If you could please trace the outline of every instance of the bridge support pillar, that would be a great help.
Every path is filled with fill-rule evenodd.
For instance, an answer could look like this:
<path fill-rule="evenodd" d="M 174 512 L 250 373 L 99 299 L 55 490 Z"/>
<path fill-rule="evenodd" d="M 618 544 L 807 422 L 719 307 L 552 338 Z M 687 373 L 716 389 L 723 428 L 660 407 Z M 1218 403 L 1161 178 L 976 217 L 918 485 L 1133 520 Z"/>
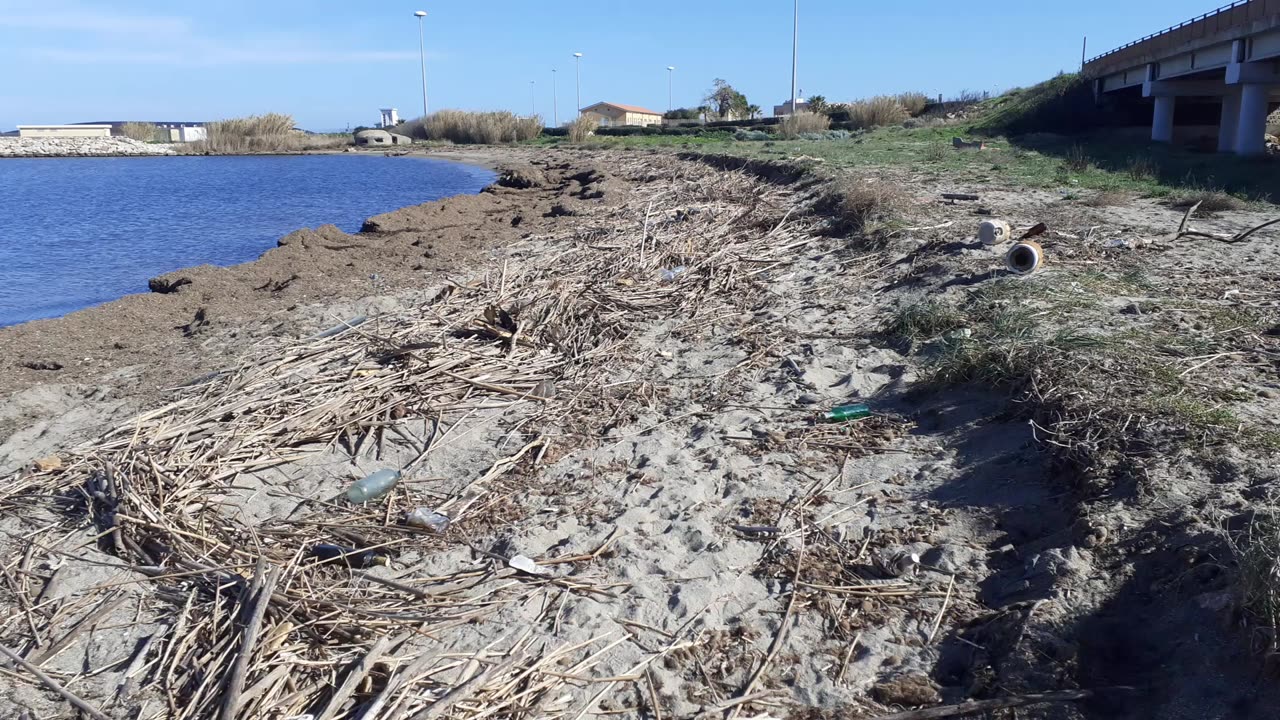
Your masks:
<path fill-rule="evenodd" d="M 1155 97 L 1151 140 L 1158 142 L 1172 142 L 1173 136 L 1173 121 L 1176 98 L 1171 95 Z"/>
<path fill-rule="evenodd" d="M 1236 140 L 1240 114 L 1241 97 L 1239 91 L 1229 87 L 1227 93 L 1223 96 L 1218 139 L 1218 151 L 1223 153 L 1234 152 L 1236 148 Z"/>
<path fill-rule="evenodd" d="M 1237 154 L 1244 155 L 1262 154 L 1265 150 L 1265 139 L 1266 123 L 1270 86 L 1262 84 L 1241 84 L 1237 127 L 1235 141 L 1235 150 Z"/>

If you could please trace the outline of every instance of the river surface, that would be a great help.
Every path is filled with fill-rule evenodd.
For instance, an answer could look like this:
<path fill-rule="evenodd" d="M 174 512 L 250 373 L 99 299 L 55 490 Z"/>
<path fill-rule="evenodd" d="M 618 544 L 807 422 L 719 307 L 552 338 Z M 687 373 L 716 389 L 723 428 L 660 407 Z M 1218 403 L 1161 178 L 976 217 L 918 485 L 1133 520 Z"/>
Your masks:
<path fill-rule="evenodd" d="M 60 315 L 147 289 L 148 278 L 181 268 L 202 264 L 231 265 L 256 259 L 281 237 L 297 229 L 332 223 L 348 233 L 357 231 L 368 216 L 455 195 L 475 193 L 494 180 L 494 173 L 482 168 L 439 160 L 343 154 L 298 156 L 0 159 L 0 326 Z"/>

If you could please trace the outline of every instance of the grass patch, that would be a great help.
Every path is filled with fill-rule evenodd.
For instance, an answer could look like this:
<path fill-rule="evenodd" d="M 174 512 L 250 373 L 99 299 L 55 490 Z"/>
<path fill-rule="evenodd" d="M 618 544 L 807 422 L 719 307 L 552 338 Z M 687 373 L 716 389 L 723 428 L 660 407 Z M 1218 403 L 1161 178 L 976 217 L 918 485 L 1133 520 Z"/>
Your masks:
<path fill-rule="evenodd" d="M 873 234 L 897 217 L 907 198 L 897 184 L 874 178 L 853 178 L 847 177 L 833 182 L 827 193 L 818 203 L 818 210 L 833 217 L 833 230 L 847 234 Z"/>
<path fill-rule="evenodd" d="M 885 334 L 891 337 L 912 341 L 930 339 L 963 327 L 965 320 L 964 316 L 953 304 L 940 300 L 926 300 L 898 308 L 884 328 Z"/>
<path fill-rule="evenodd" d="M 191 154 L 231 154 L 300 152 L 310 150 L 331 149 L 352 144 L 350 135 L 311 135 L 295 130 L 292 116 L 274 113 L 269 114 L 217 121 L 206 124 L 207 138 L 203 140 L 178 146 L 182 151 Z"/>
<path fill-rule="evenodd" d="M 855 128 L 873 128 L 882 126 L 899 125 L 908 119 L 910 115 L 895 96 L 878 96 L 872 98 L 853 102 L 846 107 L 851 122 Z"/>
<path fill-rule="evenodd" d="M 1126 191 L 1118 190 L 1105 190 L 1096 193 L 1090 197 L 1084 200 L 1082 204 L 1092 207 L 1107 207 L 1127 205 L 1132 199 L 1132 195 Z"/>
<path fill-rule="evenodd" d="M 598 126 L 598 121 L 592 117 L 584 115 L 579 115 L 569 126 L 569 138 L 571 142 L 579 143 L 583 142 L 594 133 Z"/>
<path fill-rule="evenodd" d="M 1272 655 L 1280 651 L 1280 517 L 1273 513 L 1258 513 L 1251 520 L 1245 530 L 1228 538 L 1239 566 L 1237 584 L 1241 605 L 1251 630 L 1254 649 Z"/>
<path fill-rule="evenodd" d="M 1204 374 L 1187 373 L 1199 357 L 1251 347 L 1255 329 L 1267 324 L 1265 318 L 1236 312 L 1229 308 L 1206 308 L 1200 322 L 1214 331 L 1210 348 L 1191 343 L 1180 329 L 1150 324 L 1105 321 L 1116 305 L 1104 299 L 1154 291 L 1145 277 L 1138 271 L 1119 273 L 1090 270 L 989 282 L 968 293 L 964 300 L 954 306 L 931 301 L 899 309 L 887 324 L 886 332 L 906 339 L 940 338 L 925 347 L 925 378 L 937 387 L 961 384 L 976 384 L 1005 390 L 1030 413 L 1039 439 L 1082 468 L 1107 469 L 1132 452 L 1173 452 L 1177 448 L 1203 448 L 1229 442 L 1248 448 L 1272 447 L 1277 440 L 1272 432 L 1245 423 L 1233 410 L 1230 403 L 1252 399 L 1204 382 Z M 962 326 L 966 333 L 947 332 Z"/>
<path fill-rule="evenodd" d="M 1196 215 L 1226 211 L 1239 210 L 1246 208 L 1246 202 L 1222 191 L 1209 189 L 1177 192 L 1170 197 L 1167 202 L 1171 208 L 1184 209 L 1200 204 Z"/>
<path fill-rule="evenodd" d="M 506 144 L 533 140 L 541 134 L 544 124 L 540 116 L 520 117 L 508 111 L 482 112 L 470 112 L 454 110 L 442 110 L 423 118 L 403 123 L 392 130 L 419 140 L 438 141 L 447 141 L 457 144 Z"/>
<path fill-rule="evenodd" d="M 898 95 L 896 99 L 899 105 L 912 117 L 918 116 L 924 112 L 931 102 L 930 97 L 921 92 L 905 92 Z"/>
<path fill-rule="evenodd" d="M 167 131 L 152 123 L 142 122 L 127 122 L 119 127 L 119 135 L 143 142 L 169 142 L 169 137 Z"/>
<path fill-rule="evenodd" d="M 789 115 L 783 119 L 779 126 L 779 133 L 782 138 L 789 139 L 794 139 L 805 133 L 821 133 L 826 131 L 830 128 L 831 120 L 827 115 L 807 112 L 800 112 Z"/>

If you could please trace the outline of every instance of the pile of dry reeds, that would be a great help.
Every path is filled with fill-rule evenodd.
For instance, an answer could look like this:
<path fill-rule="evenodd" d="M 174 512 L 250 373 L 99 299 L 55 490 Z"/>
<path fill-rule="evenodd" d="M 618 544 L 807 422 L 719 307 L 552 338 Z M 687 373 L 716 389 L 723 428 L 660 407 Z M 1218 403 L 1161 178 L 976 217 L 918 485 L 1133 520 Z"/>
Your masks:
<path fill-rule="evenodd" d="M 761 277 L 817 238 L 818 220 L 802 210 L 794 194 L 749 175 L 668 158 L 629 158 L 612 169 L 627 178 L 654 179 L 623 204 L 528 248 L 530 260 L 505 264 L 472 282 L 453 284 L 422 308 L 367 320 L 352 319 L 314 337 L 257 348 L 239 365 L 182 387 L 169 404 L 144 413 L 52 465 L 22 472 L 0 484 L 0 510 L 7 514 L 45 514 L 62 519 L 9 538 L 7 566 L 28 573 L 34 548 L 51 553 L 63 535 L 86 533 L 148 592 L 141 602 L 153 616 L 169 617 L 131 661 L 132 684 L 167 698 L 169 718 L 300 716 L 373 718 L 567 716 L 587 709 L 605 692 L 586 679 L 607 650 L 626 638 L 560 647 L 534 646 L 526 631 L 472 654 L 427 652 L 422 641 L 478 621 L 505 603 L 527 602 L 554 588 L 609 599 L 616 590 L 579 573 L 547 577 L 518 570 L 507 557 L 476 548 L 467 539 L 491 527 L 489 516 L 512 502 L 502 476 L 535 463 L 551 442 L 538 433 L 539 419 L 554 416 L 562 427 L 601 427 L 618 408 L 601 404 L 606 378 L 644 354 L 633 340 L 658 321 L 688 333 L 739 317 L 766 291 Z M 401 486 L 390 499 L 367 507 L 328 497 L 298 497 L 298 510 L 287 516 L 253 520 L 236 505 L 235 482 L 321 454 L 382 457 L 393 446 L 412 459 L 403 468 L 409 474 L 454 430 L 497 421 L 519 412 L 521 448 L 483 471 L 443 487 Z M 481 560 L 445 575 L 401 573 L 392 577 L 345 558 L 320 560 L 310 551 L 322 541 L 388 556 L 470 546 Z M 50 650 L 63 617 L 23 594 L 12 615 L 0 623 L 0 644 L 35 666 Z M 453 528 L 439 536 L 398 523 L 401 511 L 426 504 L 451 517 Z M 768 345 L 744 326 L 742 344 L 752 352 L 740 367 L 766 363 Z M 116 601 L 112 585 L 89 590 L 80 611 L 87 615 Z"/>

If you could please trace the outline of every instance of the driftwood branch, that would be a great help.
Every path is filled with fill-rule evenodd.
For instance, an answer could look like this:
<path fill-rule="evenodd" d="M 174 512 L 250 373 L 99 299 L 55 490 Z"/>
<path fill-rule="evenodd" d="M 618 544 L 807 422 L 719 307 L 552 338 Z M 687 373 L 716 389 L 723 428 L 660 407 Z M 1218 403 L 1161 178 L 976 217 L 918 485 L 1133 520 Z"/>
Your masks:
<path fill-rule="evenodd" d="M 974 701 L 902 712 L 880 716 L 874 720 L 935 720 L 945 718 L 959 717 L 998 710 L 1043 703 L 1072 702 L 1090 698 L 1094 694 L 1094 690 L 1071 690 L 1026 694 L 987 700 Z"/>
<path fill-rule="evenodd" d="M 0 652 L 36 677 L 48 688 L 61 696 L 78 709 L 95 720 L 109 720 L 111 719 L 99 710 L 69 691 L 39 669 L 5 646 L 0 645 Z"/>
<path fill-rule="evenodd" d="M 1194 238 L 1207 239 L 1230 244 L 1242 243 L 1246 241 L 1255 233 L 1270 226 L 1280 223 L 1280 218 L 1276 218 L 1244 230 L 1233 235 L 1222 235 L 1188 229 L 1189 220 L 1202 203 L 1198 202 L 1188 208 L 1177 230 L 1172 239 L 1177 240 L 1184 238 Z"/>

